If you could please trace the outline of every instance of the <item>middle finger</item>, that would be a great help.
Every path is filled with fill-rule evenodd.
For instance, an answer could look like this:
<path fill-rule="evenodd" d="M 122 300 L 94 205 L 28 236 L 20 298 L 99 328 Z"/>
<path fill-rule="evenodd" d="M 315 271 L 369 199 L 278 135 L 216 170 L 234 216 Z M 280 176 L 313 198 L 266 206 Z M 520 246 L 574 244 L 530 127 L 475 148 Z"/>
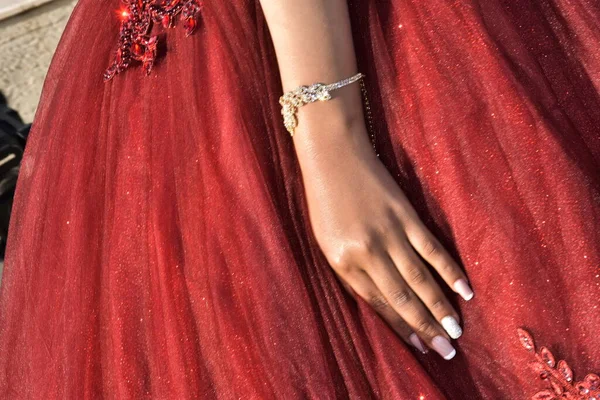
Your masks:
<path fill-rule="evenodd" d="M 445 359 L 451 359 L 457 352 L 450 343 L 446 334 L 438 323 L 429 312 L 418 296 L 416 295 L 403 278 L 387 252 L 383 252 L 371 260 L 368 273 L 375 283 L 394 309 L 426 344 L 437 352 Z"/>
<path fill-rule="evenodd" d="M 460 327 L 458 314 L 452 306 L 431 273 L 430 269 L 422 262 L 408 241 L 399 238 L 390 247 L 388 251 L 400 273 L 413 291 L 422 301 L 436 319 L 442 326 L 452 339 L 458 339 L 462 334 L 462 328 Z"/>

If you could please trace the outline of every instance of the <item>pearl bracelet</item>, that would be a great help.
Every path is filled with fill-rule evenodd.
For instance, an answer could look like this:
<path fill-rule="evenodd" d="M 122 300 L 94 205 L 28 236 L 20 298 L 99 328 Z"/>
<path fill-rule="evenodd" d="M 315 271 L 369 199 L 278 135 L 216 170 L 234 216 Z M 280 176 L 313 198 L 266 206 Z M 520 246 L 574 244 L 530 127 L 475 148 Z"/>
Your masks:
<path fill-rule="evenodd" d="M 284 94 L 279 100 L 282 107 L 281 113 L 283 116 L 285 126 L 292 137 L 298 124 L 297 116 L 296 115 L 299 107 L 317 101 L 326 101 L 331 99 L 331 91 L 338 89 L 358 81 L 364 78 L 365 74 L 359 73 L 358 74 L 331 84 L 315 83 L 309 86 L 301 86 Z"/>

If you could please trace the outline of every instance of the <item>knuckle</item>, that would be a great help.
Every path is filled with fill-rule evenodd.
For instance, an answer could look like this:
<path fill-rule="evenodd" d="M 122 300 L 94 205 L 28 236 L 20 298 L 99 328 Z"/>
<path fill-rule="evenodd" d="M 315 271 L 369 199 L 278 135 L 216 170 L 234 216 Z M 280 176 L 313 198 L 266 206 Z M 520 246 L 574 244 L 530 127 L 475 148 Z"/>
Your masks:
<path fill-rule="evenodd" d="M 407 276 L 410 282 L 417 285 L 425 283 L 427 281 L 427 277 L 425 271 L 420 267 L 416 265 L 412 265 L 414 266 L 410 266 L 407 270 Z"/>
<path fill-rule="evenodd" d="M 394 211 L 395 215 L 397 216 L 399 220 L 407 224 L 411 223 L 418 218 L 416 212 L 408 200 L 403 193 L 400 193 L 401 197 L 397 199 L 397 206 Z"/>
<path fill-rule="evenodd" d="M 338 251 L 328 255 L 328 259 L 329 263 L 334 270 L 341 275 L 346 275 L 350 273 L 352 269 L 354 264 L 352 261 L 353 258 L 349 252 L 341 250 L 343 251 Z"/>
<path fill-rule="evenodd" d="M 446 301 L 444 301 L 444 299 L 439 298 L 441 299 L 435 299 L 431 304 L 429 308 L 433 311 L 439 311 L 443 310 L 446 306 Z"/>
<path fill-rule="evenodd" d="M 423 318 L 416 321 L 416 330 L 426 336 L 435 336 L 436 332 L 436 329 L 433 323 L 430 319 L 427 318 Z"/>
<path fill-rule="evenodd" d="M 376 295 L 369 295 L 368 299 L 368 303 L 375 309 L 379 311 L 381 311 L 387 308 L 388 306 L 388 301 L 383 296 L 374 294 Z"/>
<path fill-rule="evenodd" d="M 371 235 L 369 235 L 357 240 L 356 249 L 357 253 L 366 256 L 373 256 L 376 252 L 378 243 L 375 237 Z"/>
<path fill-rule="evenodd" d="M 380 225 L 380 229 L 381 233 L 385 236 L 392 235 L 396 235 L 404 231 L 404 229 L 398 217 L 396 209 L 391 208 L 386 211 L 387 214 L 383 221 Z"/>
<path fill-rule="evenodd" d="M 421 246 L 422 246 L 423 255 L 427 257 L 433 257 L 439 254 L 440 252 L 439 245 L 432 240 L 428 238 L 424 239 Z"/>
<path fill-rule="evenodd" d="M 457 271 L 457 268 L 450 262 L 443 262 L 440 267 L 440 272 L 445 273 L 453 273 Z"/>
<path fill-rule="evenodd" d="M 394 303 L 396 305 L 401 307 L 406 305 L 412 301 L 411 291 L 406 288 L 397 288 L 399 289 L 394 289 L 390 294 L 390 298 Z"/>
<path fill-rule="evenodd" d="M 349 264 L 344 254 L 338 253 L 334 253 L 336 254 L 328 256 L 330 265 L 337 271 L 339 272 L 343 271 L 349 267 Z"/>
<path fill-rule="evenodd" d="M 342 276 L 347 276 L 349 275 L 353 268 L 349 263 L 340 263 L 333 266 L 333 267 L 336 272 Z"/>

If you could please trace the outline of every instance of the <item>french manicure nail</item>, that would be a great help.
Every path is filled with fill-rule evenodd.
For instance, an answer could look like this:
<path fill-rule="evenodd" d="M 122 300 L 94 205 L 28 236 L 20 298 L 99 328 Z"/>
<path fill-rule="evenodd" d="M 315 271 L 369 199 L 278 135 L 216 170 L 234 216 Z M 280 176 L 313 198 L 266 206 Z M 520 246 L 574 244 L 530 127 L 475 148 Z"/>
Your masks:
<path fill-rule="evenodd" d="M 459 324 L 456 319 L 452 316 L 446 316 L 440 320 L 442 326 L 448 334 L 452 339 L 458 339 L 462 334 L 462 330 Z"/>
<path fill-rule="evenodd" d="M 456 351 L 447 339 L 440 335 L 432 338 L 432 346 L 444 359 L 449 360 L 453 358 L 456 354 Z"/>
<path fill-rule="evenodd" d="M 423 344 L 416 333 L 412 333 L 409 337 L 410 342 L 412 343 L 415 348 L 416 348 L 424 354 L 426 354 L 428 352 L 425 348 Z"/>
<path fill-rule="evenodd" d="M 472 289 L 470 287 L 465 279 L 459 279 L 453 284 L 454 289 L 463 299 L 467 301 L 473 298 L 474 294 Z"/>

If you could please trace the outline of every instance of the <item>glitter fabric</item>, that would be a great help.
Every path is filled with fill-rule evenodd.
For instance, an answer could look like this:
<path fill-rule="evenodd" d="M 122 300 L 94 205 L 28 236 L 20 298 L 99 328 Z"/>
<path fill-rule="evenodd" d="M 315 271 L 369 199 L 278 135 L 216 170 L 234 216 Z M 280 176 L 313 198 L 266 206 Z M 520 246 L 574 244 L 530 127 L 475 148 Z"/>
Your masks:
<path fill-rule="evenodd" d="M 278 100 L 282 93 L 273 46 L 258 0 L 205 0 L 196 32 L 186 37 L 185 29 L 158 29 L 157 58 L 148 77 L 137 63 L 105 83 L 101 76 L 114 57 L 120 29 L 119 0 L 79 0 L 52 63 L 26 149 L 16 193 L 0 297 L 0 399 L 389 399 L 522 400 L 552 388 L 528 366 L 536 358 L 521 345 L 516 329 L 523 328 L 566 363 L 578 381 L 600 370 L 600 4 L 594 0 L 350 0 L 349 9 L 360 72 L 365 72 L 380 157 L 429 228 L 464 267 L 476 295 L 467 303 L 449 289 L 448 296 L 459 312 L 463 335 L 453 342 L 458 354 L 448 362 L 432 351 L 425 355 L 405 344 L 363 300 L 350 297 L 323 256 L 311 232 L 295 150 L 282 122 Z"/>

